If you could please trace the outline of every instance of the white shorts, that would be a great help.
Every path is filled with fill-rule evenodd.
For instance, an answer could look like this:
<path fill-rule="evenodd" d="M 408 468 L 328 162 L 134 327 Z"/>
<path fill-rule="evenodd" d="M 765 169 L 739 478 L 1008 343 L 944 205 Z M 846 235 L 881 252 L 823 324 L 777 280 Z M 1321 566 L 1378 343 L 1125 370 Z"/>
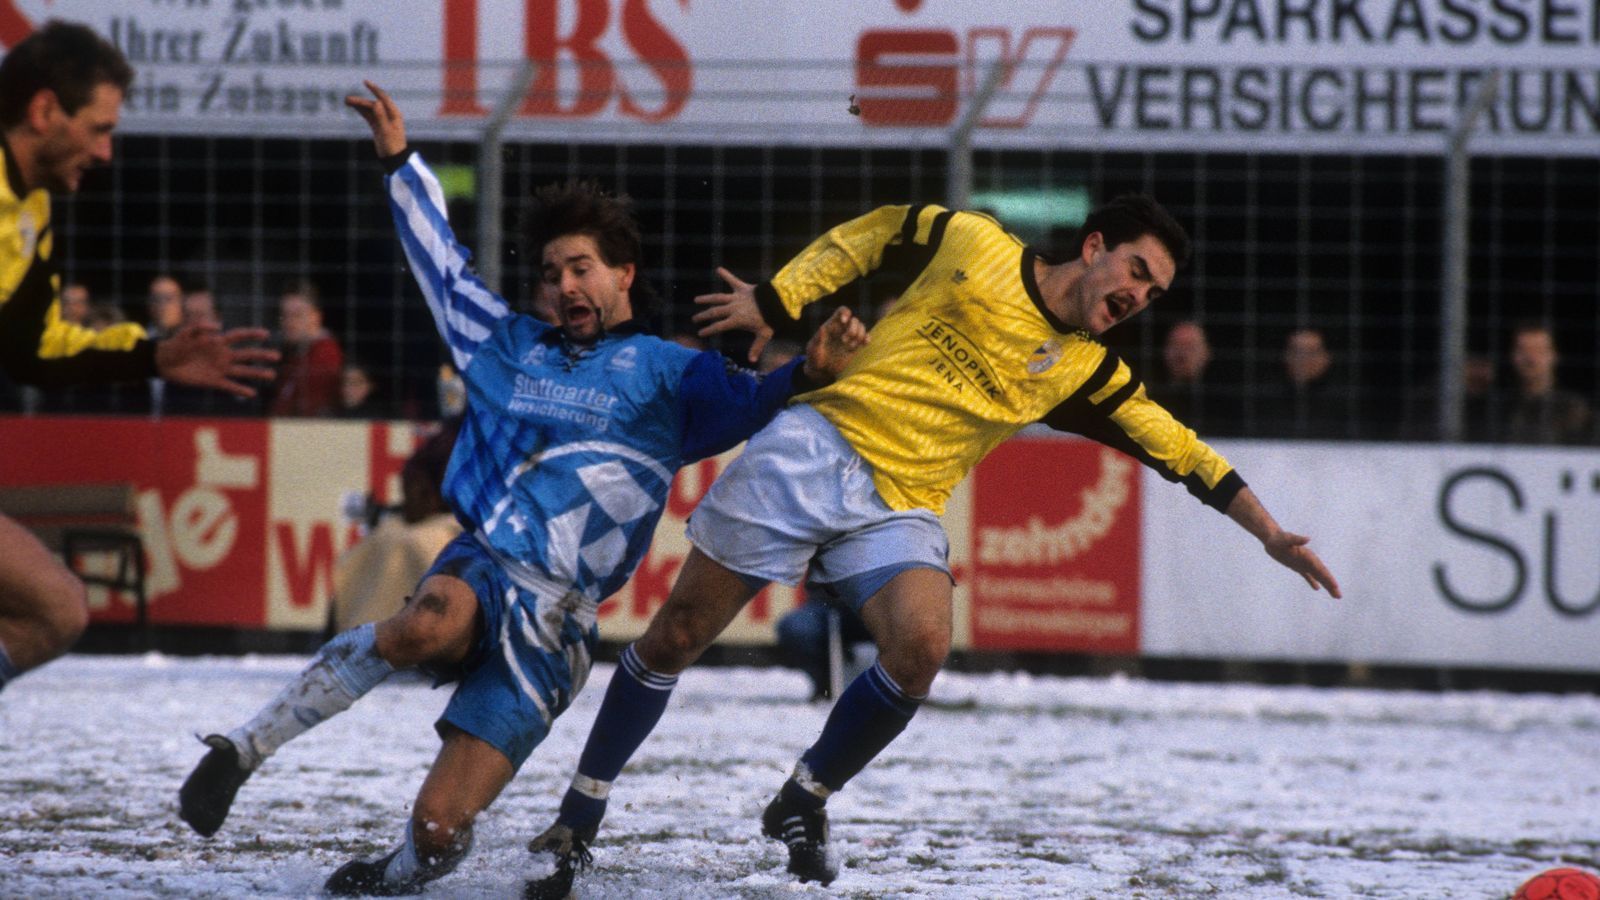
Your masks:
<path fill-rule="evenodd" d="M 750 580 L 797 583 L 809 573 L 808 583 L 831 587 L 836 597 L 856 608 L 898 572 L 913 568 L 932 568 L 948 574 L 948 539 L 938 518 L 928 509 L 895 511 L 876 492 L 870 467 L 823 416 L 803 403 L 786 408 L 749 441 L 744 451 L 719 477 L 689 519 L 687 538 L 707 557 Z"/>

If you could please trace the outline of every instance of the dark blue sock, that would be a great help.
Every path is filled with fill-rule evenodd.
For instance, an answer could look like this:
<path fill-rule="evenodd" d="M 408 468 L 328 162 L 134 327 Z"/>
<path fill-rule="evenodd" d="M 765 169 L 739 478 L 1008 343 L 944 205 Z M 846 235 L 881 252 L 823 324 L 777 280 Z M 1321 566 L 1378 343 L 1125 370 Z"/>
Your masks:
<path fill-rule="evenodd" d="M 0 645 L 0 690 L 3 690 L 7 683 L 17 677 L 20 673 L 17 669 L 7 653 L 3 645 Z"/>
<path fill-rule="evenodd" d="M 810 794 L 813 804 L 819 804 L 857 774 L 904 730 L 919 707 L 922 699 L 908 696 L 878 663 L 863 673 L 846 688 L 832 710 L 818 739 L 802 756 L 794 777 L 783 790 L 791 800 L 803 801 L 802 794 Z"/>
<path fill-rule="evenodd" d="M 677 681 L 677 676 L 665 676 L 649 671 L 638 658 L 632 644 L 623 651 L 579 761 L 578 772 L 562 801 L 558 821 L 576 830 L 597 826 L 604 814 L 611 785 L 624 766 L 651 732 L 663 714 Z"/>

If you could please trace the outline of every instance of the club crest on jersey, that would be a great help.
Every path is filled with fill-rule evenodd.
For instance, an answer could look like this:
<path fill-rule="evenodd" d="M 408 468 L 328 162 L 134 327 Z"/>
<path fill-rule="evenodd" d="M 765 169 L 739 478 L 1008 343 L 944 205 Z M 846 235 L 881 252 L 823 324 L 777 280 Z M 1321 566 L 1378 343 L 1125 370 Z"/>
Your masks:
<path fill-rule="evenodd" d="M 1061 342 L 1055 339 L 1050 339 L 1038 347 L 1031 355 L 1027 365 L 1027 371 L 1031 374 L 1036 375 L 1041 374 L 1055 365 L 1061 358 L 1063 350 Z"/>
<path fill-rule="evenodd" d="M 951 281 L 956 284 L 964 283 L 968 278 L 967 273 L 962 269 L 956 269 L 952 274 Z"/>
<path fill-rule="evenodd" d="M 637 347 L 630 345 L 620 349 L 613 355 L 608 363 L 608 368 L 629 371 L 633 370 L 637 364 Z"/>

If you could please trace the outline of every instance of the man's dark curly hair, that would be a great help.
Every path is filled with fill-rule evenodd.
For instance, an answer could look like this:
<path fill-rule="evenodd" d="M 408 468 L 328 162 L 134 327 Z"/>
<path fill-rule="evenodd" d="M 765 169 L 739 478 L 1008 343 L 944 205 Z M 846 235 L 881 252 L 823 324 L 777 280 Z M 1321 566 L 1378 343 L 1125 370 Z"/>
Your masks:
<path fill-rule="evenodd" d="M 1190 239 L 1183 227 L 1155 199 L 1143 194 L 1123 194 L 1090 212 L 1078 231 L 1076 243 L 1071 249 L 1071 255 L 1076 256 L 1081 251 L 1083 243 L 1091 233 L 1100 232 L 1108 250 L 1123 243 L 1136 240 L 1147 234 L 1154 236 L 1169 252 L 1180 269 L 1187 264 L 1191 251 Z"/>
<path fill-rule="evenodd" d="M 120 51 L 86 25 L 58 20 L 51 20 L 10 50 L 0 62 L 0 128 L 12 128 L 23 121 L 28 105 L 41 90 L 52 90 L 66 115 L 73 115 L 90 101 L 95 88 L 101 84 L 110 84 L 125 92 L 133 78 L 133 71 Z"/>
<path fill-rule="evenodd" d="M 533 261 L 542 260 L 544 247 L 551 241 L 567 235 L 584 234 L 594 240 L 605 264 L 609 266 L 635 265 L 636 275 L 629 296 L 635 319 L 646 322 L 654 312 L 654 295 L 639 269 L 641 254 L 641 233 L 635 217 L 633 200 L 625 194 L 609 194 L 594 180 L 576 180 L 547 185 L 536 190 L 524 214 L 522 228 L 525 251 Z"/>

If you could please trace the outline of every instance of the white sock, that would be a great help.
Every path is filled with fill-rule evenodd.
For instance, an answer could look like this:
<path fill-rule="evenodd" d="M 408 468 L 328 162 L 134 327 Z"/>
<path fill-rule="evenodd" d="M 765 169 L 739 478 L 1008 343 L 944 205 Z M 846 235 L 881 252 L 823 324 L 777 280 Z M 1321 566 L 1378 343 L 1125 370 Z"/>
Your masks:
<path fill-rule="evenodd" d="M 340 634 L 321 648 L 312 662 L 246 724 L 228 733 L 227 737 L 239 750 L 241 767 L 252 770 L 285 743 L 328 718 L 346 709 L 390 674 L 394 669 L 377 654 L 375 647 L 375 625 L 367 624 Z"/>

